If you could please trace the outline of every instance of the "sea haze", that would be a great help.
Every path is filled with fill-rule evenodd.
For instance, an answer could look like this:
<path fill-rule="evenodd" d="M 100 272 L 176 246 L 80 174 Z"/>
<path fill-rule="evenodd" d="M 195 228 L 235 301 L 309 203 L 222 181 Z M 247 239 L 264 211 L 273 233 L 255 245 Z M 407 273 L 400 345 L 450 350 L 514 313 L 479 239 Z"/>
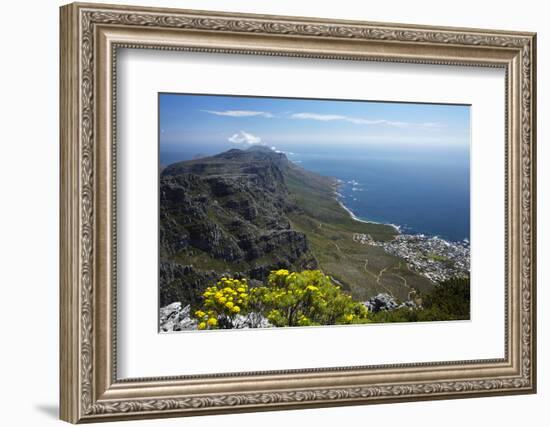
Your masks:
<path fill-rule="evenodd" d="M 470 168 L 469 147 L 416 146 L 412 147 L 379 144 L 362 147 L 344 147 L 335 143 L 332 147 L 326 144 L 320 149 L 307 145 L 291 144 L 292 151 L 286 151 L 288 158 L 308 170 L 344 181 L 339 190 L 341 202 L 359 218 L 370 221 L 398 225 L 403 233 L 418 233 L 437 236 L 451 241 L 470 240 Z M 161 164 L 165 165 L 199 156 L 216 154 L 230 148 L 242 148 L 233 146 L 222 147 L 204 146 L 197 148 L 188 147 L 184 152 L 161 152 Z"/>

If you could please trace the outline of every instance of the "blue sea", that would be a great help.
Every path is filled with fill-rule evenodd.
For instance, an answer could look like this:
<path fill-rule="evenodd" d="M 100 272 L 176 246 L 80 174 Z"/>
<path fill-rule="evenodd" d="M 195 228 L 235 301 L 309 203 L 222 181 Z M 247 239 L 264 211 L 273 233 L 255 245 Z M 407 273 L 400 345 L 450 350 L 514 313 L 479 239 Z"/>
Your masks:
<path fill-rule="evenodd" d="M 342 154 L 335 151 L 315 154 L 296 153 L 288 157 L 306 169 L 325 175 L 340 179 L 343 183 L 339 190 L 341 202 L 360 219 L 397 225 L 403 233 L 417 233 L 437 236 L 451 241 L 470 240 L 470 183 L 469 150 L 453 148 L 424 148 L 411 150 L 381 149 Z"/>
<path fill-rule="evenodd" d="M 289 159 L 308 170 L 327 176 L 335 177 L 343 182 L 339 190 L 341 202 L 357 217 L 364 220 L 397 225 L 403 233 L 424 234 L 443 238 L 452 241 L 470 240 L 470 160 L 468 148 L 438 147 L 387 147 L 381 146 L 351 150 L 339 150 L 335 144 L 334 148 L 300 149 L 294 146 L 292 152 L 286 152 Z M 161 152 L 161 163 L 166 165 L 176 161 L 189 159 L 199 154 L 210 155 L 225 150 L 204 148 L 184 153 Z"/>

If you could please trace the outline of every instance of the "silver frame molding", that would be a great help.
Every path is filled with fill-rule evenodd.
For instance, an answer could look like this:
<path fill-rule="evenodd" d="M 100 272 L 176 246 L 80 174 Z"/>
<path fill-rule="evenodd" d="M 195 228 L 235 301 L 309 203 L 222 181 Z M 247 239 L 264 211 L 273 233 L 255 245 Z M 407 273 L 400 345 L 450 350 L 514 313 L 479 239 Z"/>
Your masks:
<path fill-rule="evenodd" d="M 330 20 L 76 3 L 61 7 L 60 120 L 61 155 L 60 250 L 60 418 L 71 423 L 361 404 L 528 393 L 536 392 L 536 234 L 535 105 L 536 35 L 532 33 Z M 454 65 L 504 68 L 506 73 L 506 168 L 506 215 L 505 352 L 504 359 L 260 372 L 163 378 L 116 379 L 116 57 L 118 48 L 181 50 L 235 54 L 306 57 L 332 59 Z"/>

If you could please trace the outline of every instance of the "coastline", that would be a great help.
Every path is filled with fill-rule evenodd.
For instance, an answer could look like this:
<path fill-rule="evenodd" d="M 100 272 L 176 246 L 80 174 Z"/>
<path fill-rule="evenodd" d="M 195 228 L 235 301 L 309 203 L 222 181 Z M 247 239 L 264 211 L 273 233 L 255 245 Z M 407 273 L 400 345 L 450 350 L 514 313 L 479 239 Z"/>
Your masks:
<path fill-rule="evenodd" d="M 335 182 L 334 195 L 335 199 L 338 203 L 350 216 L 354 220 L 358 222 L 369 224 L 385 225 L 394 228 L 400 235 L 401 231 L 401 226 L 391 223 L 383 223 L 375 221 L 362 219 L 355 215 L 342 201 L 342 196 L 339 192 L 339 187 L 345 183 L 340 179 L 334 178 Z"/>
<path fill-rule="evenodd" d="M 452 241 L 444 239 L 436 235 L 429 235 L 417 233 L 410 234 L 402 233 L 401 226 L 365 220 L 358 217 L 343 203 L 342 196 L 338 191 L 340 186 L 344 184 L 343 180 L 335 179 L 334 196 L 339 205 L 348 213 L 353 220 L 363 223 L 386 225 L 393 227 L 397 232 L 393 240 L 386 242 L 373 241 L 370 236 L 366 239 L 364 235 L 354 235 L 354 240 L 362 244 L 382 247 L 384 251 L 405 260 L 410 268 L 422 275 L 434 283 L 440 283 L 453 277 L 467 277 L 470 272 L 470 243 L 468 238 L 461 241 Z"/>
<path fill-rule="evenodd" d="M 391 241 L 385 242 L 373 241 L 368 235 L 354 234 L 353 239 L 359 243 L 382 247 L 385 252 L 398 257 L 406 261 L 410 269 L 414 270 L 434 283 L 440 283 L 453 277 L 464 277 L 470 274 L 470 241 L 465 239 L 461 242 L 452 242 L 437 236 L 428 236 L 424 234 L 402 234 L 400 226 L 393 224 L 386 224 L 362 219 L 356 216 L 340 199 L 340 193 L 335 190 L 335 198 L 338 203 L 350 216 L 354 220 L 362 223 L 388 225 L 392 227 L 398 232 Z"/>
<path fill-rule="evenodd" d="M 334 181 L 334 197 L 337 202 L 350 216 L 355 221 L 367 224 L 374 224 L 390 226 L 396 230 L 399 235 L 403 235 L 403 227 L 399 225 L 391 223 L 387 223 L 363 219 L 357 216 L 351 209 L 346 206 L 342 200 L 343 196 L 339 191 L 339 187 L 345 184 L 346 182 L 338 178 L 333 177 Z M 435 234 L 417 233 L 413 232 L 404 234 L 426 238 L 438 239 L 451 244 L 470 244 L 470 239 L 466 238 L 461 240 L 451 240 Z"/>
<path fill-rule="evenodd" d="M 401 227 L 398 225 L 390 223 L 383 223 L 369 220 L 365 220 L 358 217 L 347 207 L 343 204 L 343 203 L 338 197 L 339 194 L 337 193 L 336 199 L 340 206 L 349 213 L 350 217 L 354 220 L 362 223 L 371 224 L 385 225 L 389 226 L 393 228 L 399 233 L 401 233 Z"/>

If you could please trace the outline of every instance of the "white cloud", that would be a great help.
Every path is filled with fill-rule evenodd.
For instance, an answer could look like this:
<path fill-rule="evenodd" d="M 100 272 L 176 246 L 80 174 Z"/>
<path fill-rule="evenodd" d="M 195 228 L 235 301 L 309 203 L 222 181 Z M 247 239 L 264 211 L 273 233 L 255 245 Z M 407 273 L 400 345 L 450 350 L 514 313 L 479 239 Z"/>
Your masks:
<path fill-rule="evenodd" d="M 240 132 L 233 134 L 230 138 L 229 136 L 228 141 L 237 144 L 257 144 L 261 143 L 261 138 L 258 136 L 256 136 L 241 130 Z"/>
<path fill-rule="evenodd" d="M 420 123 L 421 127 L 426 128 L 440 128 L 444 126 L 442 123 L 434 122 L 427 122 L 423 123 Z"/>
<path fill-rule="evenodd" d="M 346 119 L 346 117 L 341 115 L 327 114 L 305 113 L 295 113 L 291 115 L 291 118 L 296 119 L 306 119 L 321 121 L 347 120 Z"/>
<path fill-rule="evenodd" d="M 343 121 L 361 125 L 383 125 L 395 127 L 419 127 L 432 128 L 441 127 L 441 124 L 432 122 L 424 123 L 418 123 L 394 121 L 382 119 L 373 120 L 348 116 L 333 114 L 321 114 L 304 112 L 302 113 L 295 113 L 291 115 L 291 118 L 296 119 L 323 121 Z"/>
<path fill-rule="evenodd" d="M 200 110 L 210 114 L 221 116 L 238 117 L 248 117 L 259 116 L 267 118 L 273 117 L 272 113 L 262 111 L 244 110 L 227 110 L 223 111 L 205 110 Z"/>

